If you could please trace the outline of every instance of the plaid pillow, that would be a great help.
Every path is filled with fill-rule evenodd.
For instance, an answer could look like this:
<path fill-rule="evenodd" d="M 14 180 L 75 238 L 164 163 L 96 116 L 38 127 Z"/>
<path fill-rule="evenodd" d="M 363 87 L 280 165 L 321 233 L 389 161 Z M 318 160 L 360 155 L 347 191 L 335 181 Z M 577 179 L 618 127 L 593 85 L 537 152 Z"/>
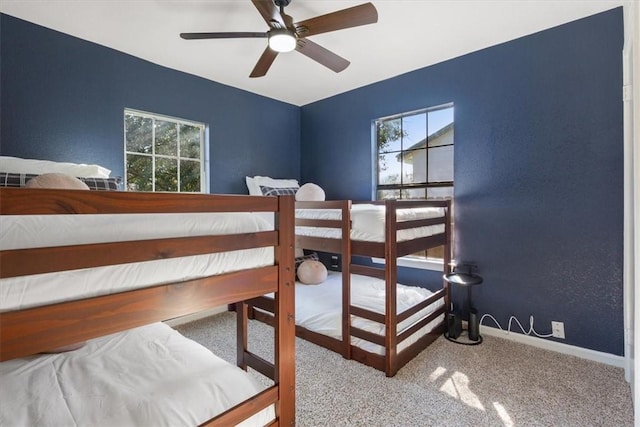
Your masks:
<path fill-rule="evenodd" d="M 5 172 L 0 172 L 0 187 L 24 187 L 27 181 L 38 175 L 30 174 L 11 173 Z"/>
<path fill-rule="evenodd" d="M 260 186 L 261 191 L 264 196 L 268 196 L 289 195 L 295 195 L 299 187 L 279 187 L 277 188 L 265 186 Z"/>
<path fill-rule="evenodd" d="M 96 178 L 78 177 L 78 179 L 85 183 L 89 188 L 91 190 L 114 191 L 119 190 L 119 186 L 120 178 Z M 29 180 L 39 175 L 36 174 L 35 174 L 0 172 L 0 187 L 24 187 Z"/>
<path fill-rule="evenodd" d="M 120 178 L 97 178 L 81 177 L 77 177 L 82 181 L 88 186 L 90 190 L 107 191 L 115 191 L 119 190 Z"/>

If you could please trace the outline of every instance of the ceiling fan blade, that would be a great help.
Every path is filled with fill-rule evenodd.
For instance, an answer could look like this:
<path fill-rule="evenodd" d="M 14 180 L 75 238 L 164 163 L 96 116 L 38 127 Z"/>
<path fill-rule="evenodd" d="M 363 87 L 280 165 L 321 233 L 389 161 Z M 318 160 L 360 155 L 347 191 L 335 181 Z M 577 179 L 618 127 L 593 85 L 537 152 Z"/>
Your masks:
<path fill-rule="evenodd" d="M 264 38 L 268 37 L 268 33 L 256 32 L 203 32 L 201 33 L 180 33 L 180 37 L 187 40 L 202 39 L 213 39 L 236 38 Z"/>
<path fill-rule="evenodd" d="M 272 0 L 252 0 L 252 2 L 267 23 L 271 28 L 286 28 L 285 23 L 278 9 Z"/>
<path fill-rule="evenodd" d="M 349 66 L 350 62 L 347 60 L 321 46 L 307 39 L 298 39 L 296 50 L 301 53 L 310 58 L 336 72 L 341 72 Z"/>
<path fill-rule="evenodd" d="M 299 37 L 305 37 L 337 30 L 375 23 L 378 19 L 377 10 L 371 2 L 319 16 L 293 24 Z"/>
<path fill-rule="evenodd" d="M 267 72 L 270 67 L 278 54 L 279 53 L 267 47 L 259 59 L 250 75 L 251 78 L 260 77 L 264 76 Z"/>

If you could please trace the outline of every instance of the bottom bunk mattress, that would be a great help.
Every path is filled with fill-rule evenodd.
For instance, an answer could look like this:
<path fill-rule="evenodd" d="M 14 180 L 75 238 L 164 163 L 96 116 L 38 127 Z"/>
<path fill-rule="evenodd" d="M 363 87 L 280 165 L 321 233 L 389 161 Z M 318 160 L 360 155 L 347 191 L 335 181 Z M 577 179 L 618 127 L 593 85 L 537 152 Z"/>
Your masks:
<path fill-rule="evenodd" d="M 308 330 L 341 340 L 342 336 L 342 273 L 330 271 L 325 281 L 317 285 L 307 285 L 296 282 L 296 324 Z M 359 307 L 382 314 L 385 312 L 385 282 L 380 279 L 360 275 L 351 274 L 351 305 Z M 430 290 L 422 288 L 397 284 L 397 313 L 401 313 L 433 295 Z M 430 315 L 445 303 L 440 299 L 398 324 L 398 334 L 410 327 L 420 320 Z M 400 352 L 437 327 L 444 319 L 444 315 L 440 315 L 398 345 L 397 351 Z M 383 336 L 385 332 L 385 325 L 366 319 L 352 315 L 351 320 L 352 326 Z M 351 337 L 351 344 L 372 353 L 384 355 L 385 351 L 384 347 L 356 337 Z"/>
<path fill-rule="evenodd" d="M 263 390 L 264 386 L 248 373 L 216 356 L 203 346 L 185 337 L 165 324 L 158 323 L 87 341 L 85 346 L 73 352 L 32 356 L 0 363 L 0 426 L 186 426 L 197 425 L 219 414 Z M 275 418 L 274 408 L 270 406 L 243 422 L 241 426 L 264 426 Z"/>

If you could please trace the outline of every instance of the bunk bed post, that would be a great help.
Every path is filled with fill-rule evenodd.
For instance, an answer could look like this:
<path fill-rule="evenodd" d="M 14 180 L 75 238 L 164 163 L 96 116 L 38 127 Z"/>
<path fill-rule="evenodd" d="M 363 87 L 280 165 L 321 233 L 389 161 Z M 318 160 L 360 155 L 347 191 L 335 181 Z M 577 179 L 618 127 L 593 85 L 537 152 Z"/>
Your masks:
<path fill-rule="evenodd" d="M 386 376 L 391 377 L 395 375 L 398 369 L 397 350 L 397 288 L 397 217 L 396 210 L 399 203 L 395 200 L 389 200 L 386 202 L 385 215 L 386 226 L 385 247 L 385 291 L 386 296 L 385 301 L 385 372 Z"/>
<path fill-rule="evenodd" d="M 277 410 L 280 426 L 295 426 L 295 280 L 294 265 L 295 219 L 294 212 L 295 202 L 293 196 L 278 196 L 279 208 L 276 217 L 276 225 L 279 235 L 279 240 L 275 252 L 276 263 L 278 264 L 278 291 L 275 296 L 274 317 L 276 351 L 275 356 L 275 372 L 274 379 L 279 389 L 279 404 Z"/>
<path fill-rule="evenodd" d="M 445 210 L 445 240 L 443 260 L 443 287 L 445 291 L 444 301 L 445 309 L 445 315 L 450 312 L 451 307 L 450 304 L 450 290 L 449 283 L 444 278 L 445 275 L 451 272 L 451 259 L 452 255 L 451 246 L 451 223 L 452 219 L 451 212 L 451 200 L 447 200 Z"/>
<path fill-rule="evenodd" d="M 235 304 L 236 319 L 237 317 L 236 328 L 236 350 L 237 366 L 246 371 L 247 369 L 247 362 L 245 356 L 248 349 L 248 308 L 246 302 L 239 302 Z"/>
<path fill-rule="evenodd" d="M 342 260 L 341 264 L 342 274 L 342 333 L 343 357 L 347 359 L 351 359 L 351 332 L 350 328 L 351 322 L 350 310 L 351 302 L 351 277 L 350 273 L 351 269 L 351 238 L 350 234 L 351 226 L 351 200 L 346 200 L 343 205 L 341 214 L 342 222 L 341 234 L 342 238 L 341 245 Z"/>

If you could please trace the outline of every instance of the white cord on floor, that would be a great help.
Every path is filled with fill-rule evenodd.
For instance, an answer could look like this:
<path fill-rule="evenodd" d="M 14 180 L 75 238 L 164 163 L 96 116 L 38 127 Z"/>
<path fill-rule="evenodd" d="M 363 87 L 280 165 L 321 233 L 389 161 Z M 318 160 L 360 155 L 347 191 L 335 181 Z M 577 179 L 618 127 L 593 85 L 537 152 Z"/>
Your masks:
<path fill-rule="evenodd" d="M 504 331 L 507 334 L 511 332 L 512 320 L 516 322 L 524 334 L 529 335 L 533 334 L 538 337 L 544 338 L 553 336 L 553 334 L 540 334 L 535 331 L 534 326 L 534 317 L 532 314 L 530 317 L 530 327 L 528 333 L 524 328 L 515 316 L 511 316 L 506 331 L 502 328 L 498 321 L 490 314 L 484 314 L 481 318 L 479 323 L 481 326 L 483 321 L 487 316 L 493 320 L 500 330 Z"/>

